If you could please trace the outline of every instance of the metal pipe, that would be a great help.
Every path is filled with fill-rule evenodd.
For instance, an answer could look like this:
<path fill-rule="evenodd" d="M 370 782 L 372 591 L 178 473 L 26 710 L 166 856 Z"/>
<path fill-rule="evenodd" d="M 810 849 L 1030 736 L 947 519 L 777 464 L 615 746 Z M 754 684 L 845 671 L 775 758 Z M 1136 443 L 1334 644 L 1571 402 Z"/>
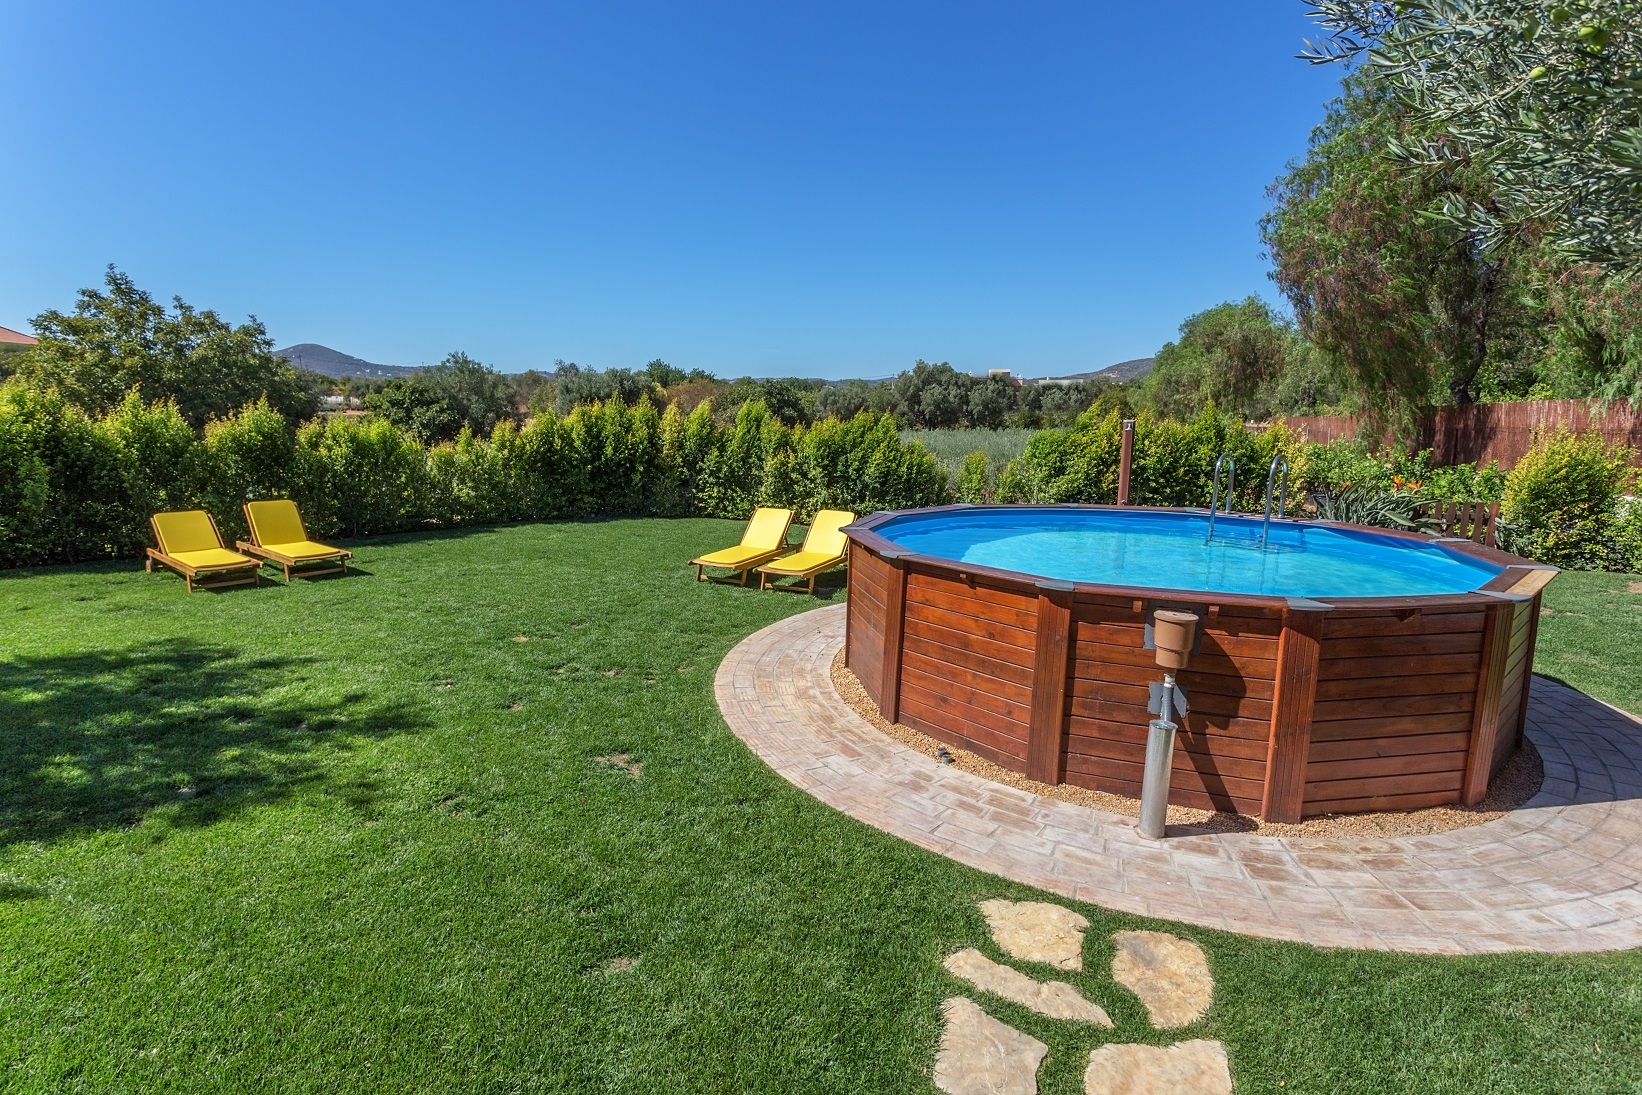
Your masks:
<path fill-rule="evenodd" d="M 1266 546 L 1272 514 L 1272 497 L 1279 464 L 1282 468 L 1283 476 L 1281 483 L 1281 500 L 1279 506 L 1279 515 L 1286 511 L 1286 486 L 1289 475 L 1289 465 L 1285 455 L 1280 452 L 1274 456 L 1268 474 L 1268 484 L 1266 489 L 1264 521 L 1260 543 L 1262 549 Z"/>
<path fill-rule="evenodd" d="M 1172 720 L 1172 698 L 1175 685 L 1174 673 L 1165 674 L 1160 718 L 1150 722 L 1144 771 L 1138 831 L 1148 839 L 1161 840 L 1165 836 L 1166 816 L 1171 780 L 1172 758 L 1177 727 Z"/>
<path fill-rule="evenodd" d="M 1216 514 L 1219 502 L 1219 485 L 1222 466 L 1229 465 L 1227 479 L 1226 512 L 1229 517 L 1231 513 L 1232 497 L 1235 487 L 1235 478 L 1236 464 L 1235 459 L 1229 453 L 1221 453 L 1214 467 L 1211 495 L 1208 532 L 1206 542 L 1212 540 Z"/>

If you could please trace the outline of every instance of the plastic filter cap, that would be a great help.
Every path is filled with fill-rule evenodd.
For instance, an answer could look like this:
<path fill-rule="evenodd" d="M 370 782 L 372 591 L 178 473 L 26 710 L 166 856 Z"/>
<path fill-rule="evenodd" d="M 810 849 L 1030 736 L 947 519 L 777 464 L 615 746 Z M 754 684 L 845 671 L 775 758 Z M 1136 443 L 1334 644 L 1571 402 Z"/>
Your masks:
<path fill-rule="evenodd" d="M 1153 638 L 1157 665 L 1167 670 L 1186 669 L 1194 643 L 1198 618 L 1194 613 L 1172 610 L 1159 610 L 1154 613 Z"/>

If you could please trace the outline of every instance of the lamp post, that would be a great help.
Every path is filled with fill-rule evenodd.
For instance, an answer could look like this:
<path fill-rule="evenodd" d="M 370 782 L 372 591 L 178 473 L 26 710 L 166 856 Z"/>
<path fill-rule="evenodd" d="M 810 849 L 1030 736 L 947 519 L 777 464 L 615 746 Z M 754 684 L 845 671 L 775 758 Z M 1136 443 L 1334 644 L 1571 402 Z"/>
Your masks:
<path fill-rule="evenodd" d="M 1158 610 L 1153 618 L 1153 637 L 1157 665 L 1165 670 L 1159 718 L 1150 722 L 1142 789 L 1139 832 L 1148 839 L 1163 839 L 1165 832 L 1173 750 L 1177 727 L 1172 717 L 1176 672 L 1187 667 L 1198 623 L 1197 616 L 1189 612 Z"/>

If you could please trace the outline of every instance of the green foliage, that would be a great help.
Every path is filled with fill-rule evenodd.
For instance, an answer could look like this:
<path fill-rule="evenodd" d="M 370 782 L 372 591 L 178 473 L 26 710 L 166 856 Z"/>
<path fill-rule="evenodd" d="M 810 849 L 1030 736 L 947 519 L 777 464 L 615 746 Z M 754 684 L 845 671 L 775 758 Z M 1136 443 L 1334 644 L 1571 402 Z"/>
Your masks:
<path fill-rule="evenodd" d="M 285 419 L 264 400 L 246 406 L 239 414 L 207 423 L 203 447 L 208 479 L 204 486 L 205 506 L 214 513 L 226 539 L 244 538 L 248 533 L 239 507 L 245 502 L 259 499 L 289 497 L 297 476 L 295 436 Z"/>
<path fill-rule="evenodd" d="M 0 566 L 136 554 L 150 542 L 147 516 L 163 509 L 206 507 L 229 539 L 244 535 L 241 506 L 246 500 L 288 496 L 298 501 L 312 535 L 351 537 L 427 526 L 450 527 L 521 520 L 638 514 L 748 516 L 756 505 L 791 506 L 806 518 L 820 508 L 870 510 L 936 504 L 949 500 L 945 471 L 921 445 L 903 443 L 891 417 L 867 415 L 805 427 L 783 425 L 759 402 L 744 404 L 731 428 L 716 425 L 709 402 L 685 418 L 675 406 L 662 415 L 647 398 L 631 408 L 617 401 L 576 407 L 569 416 L 539 415 L 523 430 L 504 417 L 486 438 L 465 425 L 454 440 L 429 447 L 384 417 L 330 417 L 295 429 L 264 399 L 208 423 L 201 438 L 170 403 L 146 405 L 134 394 L 101 420 L 91 417 L 59 395 L 16 378 L 0 387 L 0 456 L 11 473 L 0 480 Z"/>
<path fill-rule="evenodd" d="M 382 419 L 357 420 L 339 416 L 307 424 L 298 432 L 297 447 L 303 477 L 293 495 L 302 509 L 310 534 L 355 536 L 408 529 L 421 523 L 428 513 L 431 484 L 426 450 L 412 437 Z"/>
<path fill-rule="evenodd" d="M 1642 561 L 1628 547 L 1635 521 L 1633 502 L 1622 508 L 1623 494 L 1633 479 L 1631 464 L 1635 451 L 1623 446 L 1608 447 L 1597 434 L 1572 434 L 1564 429 L 1542 435 L 1507 477 L 1501 513 L 1509 549 L 1543 562 L 1580 569 L 1634 570 Z"/>
<path fill-rule="evenodd" d="M 1393 90 L 1424 131 L 1391 149 L 1402 160 L 1440 173 L 1463 161 L 1481 165 L 1496 183 L 1487 202 L 1470 201 L 1461 193 L 1448 194 L 1439 211 L 1445 220 L 1497 247 L 1525 228 L 1547 232 L 1560 251 L 1619 270 L 1642 271 L 1642 193 L 1635 181 L 1642 155 L 1642 98 L 1637 95 L 1637 72 L 1642 69 L 1642 5 L 1633 0 L 1435 0 L 1415 4 L 1359 0 L 1318 0 L 1312 13 L 1330 37 L 1307 55 L 1314 61 L 1362 60 L 1366 71 Z"/>
<path fill-rule="evenodd" d="M 1211 406 L 1191 422 L 1179 422 L 1144 413 L 1136 420 L 1134 457 L 1130 485 L 1133 504 L 1168 506 L 1206 506 L 1210 503 L 1213 467 L 1220 453 L 1230 454 L 1239 468 L 1233 506 L 1250 512 L 1263 506 L 1268 468 L 1279 453 L 1289 460 L 1289 510 L 1299 506 L 1297 484 L 1304 481 L 1307 445 L 1280 425 L 1261 431 L 1247 430 L 1241 421 L 1222 417 Z M 1019 461 L 1012 462 L 1000 473 L 996 490 L 999 501 L 1116 503 L 1123 421 L 1116 411 L 1100 419 L 1086 414 L 1072 430 L 1045 430 L 1034 437 Z"/>
<path fill-rule="evenodd" d="M 1321 353 L 1325 371 L 1337 373 L 1371 418 L 1401 426 L 1440 403 L 1466 404 L 1487 395 L 1522 397 L 1530 384 L 1543 337 L 1538 320 L 1526 303 L 1538 274 L 1527 247 L 1484 250 L 1471 230 L 1430 216 L 1448 196 L 1475 203 L 1488 201 L 1496 183 L 1486 171 L 1459 161 L 1438 172 L 1425 171 L 1387 156 L 1386 149 L 1421 132 L 1422 123 L 1381 83 L 1353 74 L 1312 135 L 1308 153 L 1271 186 L 1272 209 L 1262 221 L 1262 234 L 1274 262 L 1273 276 L 1294 309 L 1301 330 Z"/>
<path fill-rule="evenodd" d="M 555 370 L 554 408 L 559 415 L 567 417 L 576 407 L 605 402 L 619 402 L 631 406 L 645 399 L 660 399 L 660 389 L 648 373 L 616 368 L 603 371 L 584 369 L 574 363 L 560 363 Z"/>
<path fill-rule="evenodd" d="M 506 377 L 459 351 L 449 354 L 440 364 L 403 379 L 389 380 L 364 397 L 364 406 L 428 445 L 454 440 L 462 430 L 487 437 L 500 421 L 516 419 L 519 406 L 514 386 Z"/>
<path fill-rule="evenodd" d="M 1473 464 L 1438 467 L 1431 466 L 1431 449 L 1412 454 L 1397 452 L 1377 454 L 1359 440 L 1340 440 L 1324 445 L 1310 445 L 1305 451 L 1305 473 L 1298 481 L 1302 490 L 1318 494 L 1336 492 L 1358 483 L 1379 491 L 1409 491 L 1421 502 L 1498 502 L 1502 498 L 1506 477 L 1495 462 L 1480 470 Z"/>
<path fill-rule="evenodd" d="M 1323 492 L 1317 496 L 1318 516 L 1327 520 L 1407 531 L 1418 531 L 1430 527 L 1432 522 L 1420 516 L 1420 498 L 1415 491 L 1392 488 L 1384 489 L 1369 481 L 1350 482 L 1337 490 Z"/>
<path fill-rule="evenodd" d="M 72 315 L 48 310 L 32 320 L 40 342 L 15 358 L 11 367 L 40 386 L 55 386 L 69 402 L 95 417 L 113 410 L 134 390 L 145 403 L 171 400 L 191 426 L 200 427 L 212 417 L 222 417 L 260 398 L 291 420 L 307 419 L 318 411 L 318 394 L 296 371 L 272 353 L 272 342 L 255 316 L 236 328 L 210 310 L 198 311 L 175 297 L 170 312 L 111 265 L 105 277 L 107 293 L 84 288 Z"/>
<path fill-rule="evenodd" d="M 957 479 L 957 493 L 960 501 L 972 504 L 980 504 L 990 500 L 990 490 L 989 461 L 986 451 L 977 449 L 964 457 Z"/>
<path fill-rule="evenodd" d="M 1253 295 L 1240 303 L 1227 303 L 1189 317 L 1180 327 L 1180 341 L 1165 344 L 1140 390 L 1143 401 L 1161 416 L 1194 419 L 1207 407 L 1216 406 L 1247 419 L 1265 419 L 1273 413 L 1311 413 L 1338 400 L 1338 391 L 1314 370 L 1306 371 L 1314 360 L 1309 345 L 1264 302 Z M 1286 377 L 1289 372 L 1304 373 L 1304 378 Z"/>

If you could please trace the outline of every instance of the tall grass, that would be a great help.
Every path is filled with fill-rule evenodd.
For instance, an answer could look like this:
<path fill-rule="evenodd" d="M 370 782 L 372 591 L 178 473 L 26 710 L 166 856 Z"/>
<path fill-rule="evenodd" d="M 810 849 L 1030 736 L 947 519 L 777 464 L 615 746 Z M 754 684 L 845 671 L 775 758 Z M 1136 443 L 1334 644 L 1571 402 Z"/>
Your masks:
<path fill-rule="evenodd" d="M 937 430 L 901 430 L 901 439 L 905 442 L 919 442 L 931 453 L 947 472 L 949 484 L 956 490 L 963 459 L 970 453 L 978 450 L 986 453 L 989 468 L 994 475 L 1009 461 L 1022 455 L 1030 438 L 1038 431 L 1031 429 L 941 429 Z"/>

